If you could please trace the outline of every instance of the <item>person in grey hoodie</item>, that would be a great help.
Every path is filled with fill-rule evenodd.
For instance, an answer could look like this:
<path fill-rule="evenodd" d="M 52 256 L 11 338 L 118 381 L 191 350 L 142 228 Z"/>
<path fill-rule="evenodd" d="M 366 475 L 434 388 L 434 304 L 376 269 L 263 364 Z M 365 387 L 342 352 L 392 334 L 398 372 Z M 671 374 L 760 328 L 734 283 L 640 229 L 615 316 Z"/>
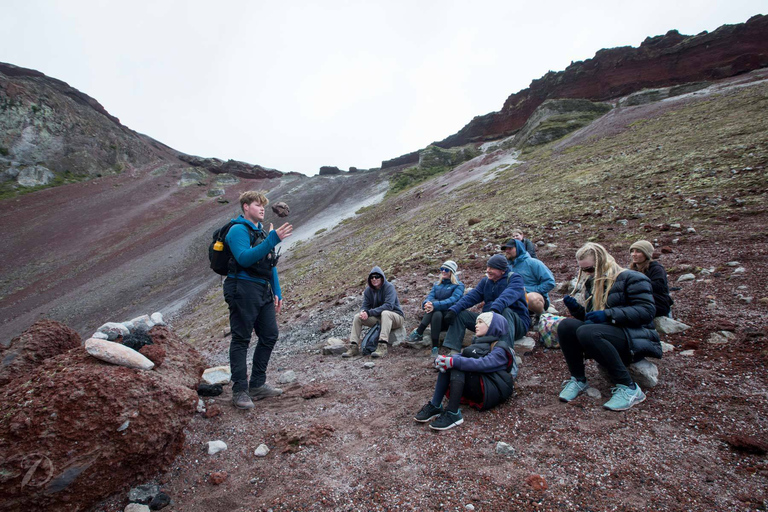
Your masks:
<path fill-rule="evenodd" d="M 391 330 L 401 328 L 404 324 L 404 315 L 394 285 L 387 281 L 381 267 L 375 266 L 368 275 L 368 285 L 364 291 L 361 310 L 354 316 L 350 338 L 350 348 L 341 356 L 346 358 L 360 355 L 360 343 L 362 339 L 362 326 L 371 327 L 381 322 L 381 328 L 377 350 L 371 354 L 371 358 L 380 358 L 387 354 L 388 346 L 388 341 Z"/>

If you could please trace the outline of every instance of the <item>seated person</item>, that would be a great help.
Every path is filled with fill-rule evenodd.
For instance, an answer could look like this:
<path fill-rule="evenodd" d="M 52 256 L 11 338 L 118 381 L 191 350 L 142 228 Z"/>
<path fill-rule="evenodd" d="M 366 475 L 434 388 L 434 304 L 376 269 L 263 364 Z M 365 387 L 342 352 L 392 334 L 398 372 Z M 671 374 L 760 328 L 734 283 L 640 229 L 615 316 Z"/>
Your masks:
<path fill-rule="evenodd" d="M 408 340 L 413 342 L 422 340 L 426 327 L 431 325 L 431 339 L 432 345 L 431 356 L 434 360 L 438 353 L 440 331 L 448 329 L 448 325 L 444 320 L 444 313 L 463 296 L 465 287 L 456 277 L 457 265 L 453 260 L 446 260 L 440 268 L 440 278 L 433 286 L 422 305 L 425 314 L 419 325 L 410 335 Z"/>
<path fill-rule="evenodd" d="M 451 354 L 458 353 L 462 346 L 465 329 L 474 331 L 476 320 L 478 314 L 467 310 L 473 306 L 483 303 L 482 311 L 499 313 L 506 318 L 509 324 L 508 342 L 511 347 L 514 341 L 525 336 L 530 326 L 530 319 L 522 276 L 512 272 L 505 257 L 501 255 L 494 255 L 487 262 L 486 276 L 478 284 L 475 288 L 465 295 L 447 311 L 444 317 L 449 324 L 449 328 L 446 336 L 443 345 L 451 350 Z"/>
<path fill-rule="evenodd" d="M 381 326 L 378 345 L 375 352 L 371 354 L 371 358 L 380 358 L 387 354 L 390 330 L 402 327 L 404 323 L 404 314 L 401 308 L 395 287 L 387 281 L 383 272 L 380 267 L 374 266 L 368 277 L 368 286 L 364 289 L 361 311 L 355 315 L 350 336 L 350 348 L 341 356 L 346 358 L 356 356 L 360 354 L 359 346 L 362 339 L 362 326 L 371 327 L 380 322 Z"/>
<path fill-rule="evenodd" d="M 508 322 L 504 317 L 496 313 L 488 312 L 478 316 L 475 328 L 476 335 L 473 339 L 472 344 L 463 351 L 462 355 L 448 356 L 438 356 L 435 360 L 435 367 L 440 370 L 432 399 L 416 414 L 414 419 L 421 423 L 431 422 L 429 426 L 435 430 L 447 430 L 464 422 L 459 406 L 462 398 L 471 406 L 479 410 L 489 409 L 505 401 L 512 393 L 514 388 L 513 379 L 510 371 L 514 363 L 514 353 L 504 339 L 508 339 Z M 449 400 L 446 408 L 442 408 L 442 402 L 447 393 Z"/>
<path fill-rule="evenodd" d="M 512 238 L 518 240 L 523 243 L 526 250 L 531 257 L 535 259 L 537 258 L 535 245 L 528 239 L 524 238 L 524 234 L 519 228 L 515 228 L 512 232 Z"/>
<path fill-rule="evenodd" d="M 548 292 L 554 288 L 555 284 L 555 280 L 553 274 L 542 261 L 532 258 L 527 252 L 523 242 L 513 239 L 509 239 L 501 248 L 505 251 L 506 257 L 513 271 L 522 276 L 527 291 L 539 293 L 544 297 L 545 303 L 545 311 L 549 306 Z"/>
<path fill-rule="evenodd" d="M 650 279 L 652 286 L 655 305 L 656 309 L 655 313 L 655 317 L 663 317 L 667 316 L 671 317 L 671 307 L 674 302 L 669 293 L 667 274 L 663 266 L 657 261 L 653 260 L 654 249 L 653 245 L 648 241 L 640 240 L 631 245 L 630 250 L 631 261 L 630 269 L 643 273 Z"/>

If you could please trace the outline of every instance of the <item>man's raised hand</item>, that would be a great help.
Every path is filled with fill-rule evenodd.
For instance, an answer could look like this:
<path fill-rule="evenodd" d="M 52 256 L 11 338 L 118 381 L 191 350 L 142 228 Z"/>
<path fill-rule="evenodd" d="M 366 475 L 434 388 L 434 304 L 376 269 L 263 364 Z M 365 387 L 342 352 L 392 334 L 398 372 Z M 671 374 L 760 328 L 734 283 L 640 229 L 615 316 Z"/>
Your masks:
<path fill-rule="evenodd" d="M 277 234 L 281 241 L 290 236 L 291 236 L 293 227 L 290 223 L 285 223 L 275 230 Z"/>

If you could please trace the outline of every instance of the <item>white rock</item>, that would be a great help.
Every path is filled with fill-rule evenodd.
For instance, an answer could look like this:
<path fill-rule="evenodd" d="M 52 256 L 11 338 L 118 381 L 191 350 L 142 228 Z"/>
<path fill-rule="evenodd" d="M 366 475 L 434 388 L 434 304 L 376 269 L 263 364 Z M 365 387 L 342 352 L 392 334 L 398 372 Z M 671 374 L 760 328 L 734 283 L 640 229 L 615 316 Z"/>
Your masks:
<path fill-rule="evenodd" d="M 130 503 L 125 507 L 124 512 L 150 512 L 151 509 L 147 505 L 136 503 Z"/>
<path fill-rule="evenodd" d="M 150 370 L 154 367 L 154 363 L 140 353 L 132 349 L 121 344 L 101 339 L 93 338 L 89 338 L 84 344 L 86 351 L 91 355 L 96 358 L 109 363 L 126 367 L 144 370 Z"/>
<path fill-rule="evenodd" d="M 672 223 L 671 225 L 670 223 L 670 228 L 676 229 L 680 229 L 681 228 L 681 224 L 677 223 Z"/>
<path fill-rule="evenodd" d="M 215 454 L 219 452 L 227 450 L 227 446 L 225 442 L 218 440 L 214 441 L 208 441 L 208 454 L 210 455 Z"/>
<path fill-rule="evenodd" d="M 746 269 L 743 267 L 739 267 L 735 269 L 734 268 L 733 274 L 742 274 L 746 272 Z"/>
<path fill-rule="evenodd" d="M 50 170 L 45 167 L 35 165 L 37 166 L 28 167 L 21 170 L 17 176 L 17 181 L 20 186 L 29 187 L 48 184 L 51 180 L 55 178 L 55 174 Z"/>
<path fill-rule="evenodd" d="M 293 370 L 289 370 L 282 373 L 278 378 L 277 382 L 281 384 L 287 384 L 295 382 L 297 379 L 295 372 Z"/>
<path fill-rule="evenodd" d="M 658 383 L 658 369 L 656 365 L 647 360 L 644 359 L 630 365 L 629 368 L 630 373 L 634 381 L 638 383 L 641 387 L 646 389 L 655 387 Z"/>
<path fill-rule="evenodd" d="M 132 319 L 129 321 L 134 324 L 134 328 L 132 331 L 136 330 L 143 331 L 147 331 L 153 327 L 154 325 L 149 316 L 150 315 L 142 315 Z"/>
<path fill-rule="evenodd" d="M 666 353 L 674 351 L 674 345 L 667 343 L 662 341 L 661 344 L 663 353 Z"/>
<path fill-rule="evenodd" d="M 673 334 L 683 332 L 691 327 L 688 325 L 668 317 L 657 317 L 653 319 L 656 329 L 659 333 L 668 334 Z"/>
<path fill-rule="evenodd" d="M 526 336 L 520 339 L 519 339 L 514 342 L 514 348 L 516 351 L 519 350 L 524 353 L 530 351 L 534 349 L 536 344 L 535 340 L 530 337 Z"/>
<path fill-rule="evenodd" d="M 628 220 L 624 219 L 620 219 L 615 222 L 620 225 L 625 226 L 628 224 Z"/>
<path fill-rule="evenodd" d="M 197 411 L 198 413 L 202 413 L 206 412 L 206 409 L 205 404 L 202 399 L 198 399 Z"/>
<path fill-rule="evenodd" d="M 156 325 L 162 325 L 160 326 L 166 325 L 163 316 L 160 312 L 155 312 L 150 316 L 150 320 Z"/>
<path fill-rule="evenodd" d="M 500 455 L 507 455 L 514 454 L 515 452 L 514 448 L 510 445 L 504 442 L 499 441 L 496 445 L 495 452 Z"/>
<path fill-rule="evenodd" d="M 691 273 L 687 274 L 685 274 L 680 276 L 677 280 L 677 282 L 680 282 L 691 281 L 695 280 L 695 275 Z"/>
<path fill-rule="evenodd" d="M 260 457 L 265 457 L 269 452 L 270 451 L 266 444 L 260 444 L 257 448 L 254 453 L 255 456 Z"/>
<path fill-rule="evenodd" d="M 735 334 L 729 331 L 720 331 L 711 334 L 707 340 L 708 343 L 713 344 L 726 344 L 731 341 L 735 338 Z"/>
<path fill-rule="evenodd" d="M 465 507 L 466 510 L 473 511 L 475 510 L 475 508 L 473 504 L 466 504 Z"/>
<path fill-rule="evenodd" d="M 340 355 L 346 352 L 346 346 L 343 340 L 336 338 L 332 337 L 326 341 L 326 345 L 322 347 L 321 352 L 322 355 Z"/>
<path fill-rule="evenodd" d="M 740 266 L 740 262 L 738 261 L 731 261 L 726 263 L 726 265 L 730 267 L 738 267 Z"/>
<path fill-rule="evenodd" d="M 230 382 L 231 378 L 231 370 L 229 366 L 219 366 L 206 369 L 203 373 L 202 377 L 203 381 L 209 384 L 226 384 Z"/>
<path fill-rule="evenodd" d="M 547 243 L 546 246 L 549 249 L 554 249 L 558 247 L 557 244 L 551 243 Z"/>
<path fill-rule="evenodd" d="M 135 328 L 135 325 L 130 321 L 121 322 L 121 323 L 129 332 L 134 332 Z"/>
<path fill-rule="evenodd" d="M 91 337 L 92 338 L 107 340 L 109 339 L 109 336 L 106 334 L 102 332 L 98 332 L 97 330 Z"/>
<path fill-rule="evenodd" d="M 521 360 L 520 356 L 514 355 L 516 363 L 517 364 L 519 368 L 520 367 L 522 366 L 522 358 Z"/>
<path fill-rule="evenodd" d="M 599 399 L 602 398 L 602 394 L 599 390 L 595 388 L 590 386 L 585 390 L 585 394 L 591 398 L 595 399 Z"/>
<path fill-rule="evenodd" d="M 695 228 L 691 227 L 690 227 L 685 231 L 689 234 L 695 234 L 696 232 Z"/>
<path fill-rule="evenodd" d="M 99 327 L 97 331 L 108 335 L 108 340 L 113 340 L 120 336 L 125 336 L 131 333 L 130 332 L 129 329 L 121 323 L 109 322 Z"/>
<path fill-rule="evenodd" d="M 695 350 L 686 350 L 681 352 L 680 351 L 680 355 L 685 356 L 693 356 L 695 352 Z"/>
<path fill-rule="evenodd" d="M 390 334 L 388 338 L 388 342 L 391 347 L 396 347 L 403 343 L 406 339 L 407 335 L 406 329 L 402 326 L 400 328 L 390 331 Z"/>
<path fill-rule="evenodd" d="M 363 367 L 367 369 L 371 369 L 375 367 L 375 363 L 373 362 L 367 362 L 363 364 Z"/>

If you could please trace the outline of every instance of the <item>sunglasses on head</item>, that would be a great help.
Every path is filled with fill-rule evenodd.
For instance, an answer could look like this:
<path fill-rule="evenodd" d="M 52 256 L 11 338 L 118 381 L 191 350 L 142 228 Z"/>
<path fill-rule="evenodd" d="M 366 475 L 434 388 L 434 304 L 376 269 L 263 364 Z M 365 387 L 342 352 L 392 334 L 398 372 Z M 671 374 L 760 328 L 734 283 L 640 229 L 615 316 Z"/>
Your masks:
<path fill-rule="evenodd" d="M 440 270 L 442 272 L 451 272 L 452 270 L 448 268 L 444 267 L 440 267 L 439 271 Z"/>

